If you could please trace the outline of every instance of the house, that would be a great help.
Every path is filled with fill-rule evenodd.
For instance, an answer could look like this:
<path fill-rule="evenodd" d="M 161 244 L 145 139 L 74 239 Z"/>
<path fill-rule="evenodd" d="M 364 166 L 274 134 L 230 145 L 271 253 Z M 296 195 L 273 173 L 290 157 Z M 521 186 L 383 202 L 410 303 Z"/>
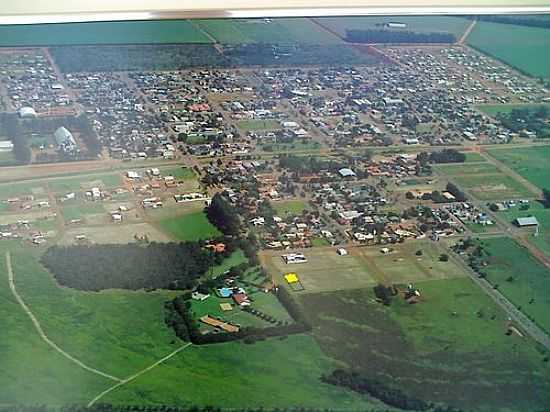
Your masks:
<path fill-rule="evenodd" d="M 346 249 L 342 248 L 338 248 L 337 250 L 337 254 L 340 256 L 344 256 L 348 255 L 348 251 Z"/>
<path fill-rule="evenodd" d="M 531 216 L 527 217 L 520 217 L 515 220 L 515 223 L 520 227 L 527 227 L 538 226 L 539 224 L 538 220 L 534 216 Z"/>
<path fill-rule="evenodd" d="M 286 254 L 281 256 L 284 262 L 287 264 L 307 263 L 307 258 L 302 254 L 297 253 L 299 254 Z"/>
<path fill-rule="evenodd" d="M 231 297 L 235 303 L 236 304 L 242 307 L 249 306 L 250 306 L 250 302 L 247 295 L 244 293 L 233 293 Z"/>
<path fill-rule="evenodd" d="M 356 177 L 356 174 L 352 169 L 348 168 L 342 168 L 341 170 L 340 168 L 338 172 L 342 178 L 355 177 Z"/>

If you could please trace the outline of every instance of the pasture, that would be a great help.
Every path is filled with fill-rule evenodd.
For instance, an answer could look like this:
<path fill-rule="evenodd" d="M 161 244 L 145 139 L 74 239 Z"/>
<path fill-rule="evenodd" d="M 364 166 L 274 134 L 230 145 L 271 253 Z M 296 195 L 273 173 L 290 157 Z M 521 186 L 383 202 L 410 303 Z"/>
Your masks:
<path fill-rule="evenodd" d="M 161 44 L 184 43 L 211 43 L 210 39 L 189 21 L 181 20 L 164 20 L 160 21 L 135 21 L 101 22 L 25 25 L 6 25 L 0 26 L 0 47 L 40 46 L 94 45 L 99 44 L 109 45 L 120 44 Z"/>
<path fill-rule="evenodd" d="M 533 228 L 527 228 L 523 230 L 527 236 L 526 239 L 531 243 L 536 246 L 547 255 L 550 256 L 550 208 L 545 208 L 540 202 L 531 202 L 529 209 L 525 210 L 522 210 L 518 207 L 513 208 L 503 212 L 499 212 L 499 215 L 503 215 L 511 223 L 519 217 L 527 217 L 532 216 L 536 217 L 539 223 L 539 236 L 533 236 L 535 229 Z"/>
<path fill-rule="evenodd" d="M 193 404 L 223 407 L 284 407 L 299 405 L 310 407 L 344 407 L 350 409 L 367 409 L 378 404 L 358 395 L 320 383 L 318 377 L 332 369 L 334 363 L 323 354 L 310 336 L 301 335 L 280 339 L 272 339 L 248 345 L 239 342 L 199 347 L 192 346 L 133 381 L 109 393 L 101 402 L 148 405 L 161 403 L 181 406 Z M 135 292 L 114 290 L 97 293 L 87 293 L 59 287 L 39 263 L 40 250 L 12 248 L 12 258 L 17 290 L 38 319 L 48 337 L 73 356 L 94 367 L 118 377 L 125 378 L 153 364 L 183 345 L 164 324 L 164 302 L 177 294 L 173 291 Z M 112 386 L 113 382 L 88 372 L 51 350 L 39 337 L 29 319 L 10 294 L 4 260 L 6 244 L 0 247 L 0 314 L 3 335 L 0 359 L 4 373 L 0 374 L 0 403 L 4 405 L 14 403 L 32 405 L 41 404 L 58 405 L 70 403 L 86 404 L 99 393 Z M 282 387 L 286 389 L 275 397 L 270 395 Z M 227 379 L 230 370 L 232 379 Z"/>
<path fill-rule="evenodd" d="M 542 146 L 538 147 L 531 147 L 508 149 L 492 149 L 488 151 L 489 155 L 502 162 L 507 166 L 541 189 L 546 188 L 550 188 L 550 146 Z"/>
<path fill-rule="evenodd" d="M 303 18 L 298 19 L 294 18 L 275 18 L 273 19 L 233 19 L 235 20 L 221 19 L 196 20 L 195 24 L 216 39 L 219 43 L 226 44 L 258 43 L 277 44 L 300 44 L 329 45 L 338 44 L 342 42 L 339 38 L 320 27 L 309 19 Z"/>
<path fill-rule="evenodd" d="M 359 17 L 335 17 L 317 18 L 314 20 L 345 38 L 347 30 L 376 30 L 381 29 L 384 24 L 390 22 L 401 22 L 407 24 L 406 29 L 388 29 L 391 30 L 403 30 L 422 33 L 439 32 L 447 32 L 455 35 L 458 39 L 464 33 L 470 22 L 470 20 L 458 17 L 442 16 L 401 16 L 389 17 L 367 16 Z"/>
<path fill-rule="evenodd" d="M 487 257 L 489 264 L 484 270 L 487 274 L 487 280 L 494 285 L 498 285 L 498 290 L 542 328 L 550 333 L 550 319 L 548 315 L 550 308 L 550 280 L 548 269 L 531 255 L 528 250 L 522 247 L 509 238 L 493 238 L 483 240 L 484 249 L 491 254 Z"/>
<path fill-rule="evenodd" d="M 507 316 L 468 278 L 427 281 L 417 285 L 421 294 L 420 302 L 413 305 L 406 303 L 401 295 L 394 296 L 389 307 L 376 302 L 372 289 L 350 290 L 327 293 L 299 295 L 299 299 L 314 325 L 314 336 L 326 354 L 368 376 L 398 387 L 411 395 L 426 400 L 445 403 L 467 410 L 490 412 L 498 410 L 521 411 L 542 408 L 550 402 L 550 370 L 531 340 L 514 335 L 506 336 Z"/>
<path fill-rule="evenodd" d="M 525 74 L 533 77 L 542 78 L 550 77 L 550 56 L 547 51 L 550 44 L 550 30 L 543 28 L 520 26 L 479 21 L 467 38 L 467 44 L 472 47 L 511 66 Z"/>
<path fill-rule="evenodd" d="M 489 164 L 481 164 L 477 165 L 471 165 L 462 169 L 449 168 L 451 179 L 462 188 L 470 193 L 476 198 L 480 200 L 492 200 L 497 201 L 501 200 L 534 197 L 532 193 L 518 181 L 500 171 L 495 167 Z M 472 173 L 477 170 L 484 171 L 495 171 L 487 173 Z"/>
<path fill-rule="evenodd" d="M 206 239 L 218 236 L 221 234 L 208 220 L 205 213 L 201 210 L 195 212 L 184 214 L 176 217 L 172 217 L 161 219 L 158 223 L 160 229 L 170 236 L 172 239 L 180 241 L 189 241 L 202 239 Z"/>

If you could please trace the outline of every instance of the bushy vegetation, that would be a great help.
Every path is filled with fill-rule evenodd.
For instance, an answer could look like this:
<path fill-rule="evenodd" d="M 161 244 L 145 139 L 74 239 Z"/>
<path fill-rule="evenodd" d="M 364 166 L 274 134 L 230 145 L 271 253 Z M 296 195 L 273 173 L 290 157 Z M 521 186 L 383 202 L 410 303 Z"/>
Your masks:
<path fill-rule="evenodd" d="M 376 30 L 372 29 L 366 30 L 357 30 L 355 29 L 346 31 L 346 39 L 348 42 L 359 43 L 453 43 L 457 40 L 453 34 L 444 32 L 421 33 L 409 31 Z"/>
<path fill-rule="evenodd" d="M 204 249 L 201 243 L 194 242 L 170 243 L 165 244 L 153 243 L 143 246 L 135 244 L 119 245 L 95 245 L 91 246 L 79 245 L 65 247 L 61 246 L 53 246 L 46 251 L 41 260 L 45 267 L 51 271 L 58 282 L 62 285 L 77 289 L 89 291 L 96 291 L 115 288 L 136 290 L 143 289 L 186 289 L 192 287 L 196 279 L 205 273 L 209 268 L 223 258 L 221 254 L 216 255 Z"/>
<path fill-rule="evenodd" d="M 28 164 L 31 160 L 31 151 L 30 146 L 19 119 L 15 113 L 2 113 L 0 119 L 3 133 L 9 137 L 14 145 L 13 153 L 18 164 Z"/>
<path fill-rule="evenodd" d="M 550 28 L 550 19 L 544 18 L 543 16 L 521 15 L 481 15 L 476 17 L 479 20 L 486 21 L 495 23 L 508 24 L 523 26 L 533 27 Z"/>
<path fill-rule="evenodd" d="M 55 60 L 62 72 L 132 71 L 161 70 L 174 70 L 192 67 L 212 66 L 224 67 L 229 65 L 229 61 L 220 54 L 213 46 L 204 44 L 189 44 L 185 45 L 150 45 L 128 46 L 97 46 L 75 47 L 71 46 L 59 47 L 54 47 L 50 49 Z"/>
<path fill-rule="evenodd" d="M 212 199 L 211 203 L 205 211 L 210 222 L 226 235 L 234 236 L 239 234 L 240 230 L 240 219 L 234 207 L 230 203 L 224 195 L 217 193 Z"/>
<path fill-rule="evenodd" d="M 465 202 L 467 199 L 465 194 L 454 184 L 449 182 L 446 187 L 446 190 L 454 196 L 456 201 L 461 202 Z"/>
<path fill-rule="evenodd" d="M 20 406 L 0 407 L 0 412 L 129 412 L 133 411 L 146 412 L 221 412 L 226 410 L 218 407 L 206 406 L 196 406 L 178 407 L 166 405 L 142 405 L 138 406 L 132 405 L 115 405 L 104 403 L 100 403 L 90 407 L 77 405 L 57 407 L 35 406 Z M 231 412 L 267 412 L 271 411 L 276 412 L 326 412 L 330 409 L 316 409 L 299 407 L 268 409 L 260 407 L 261 408 L 231 408 Z M 374 408 L 371 412 L 378 412 Z M 369 410 L 363 409 L 364 412 L 369 412 Z"/>
<path fill-rule="evenodd" d="M 466 155 L 465 154 L 454 149 L 444 149 L 440 151 L 429 153 L 429 161 L 435 163 L 464 163 L 466 159 Z"/>
<path fill-rule="evenodd" d="M 550 117 L 550 109 L 546 106 L 543 105 L 533 110 L 526 108 L 527 109 L 518 108 L 514 109 L 509 113 L 499 113 L 496 117 L 504 126 L 516 133 L 520 133 L 525 130 L 535 132 L 539 138 L 543 138 L 550 137 L 550 128 L 547 122 Z"/>

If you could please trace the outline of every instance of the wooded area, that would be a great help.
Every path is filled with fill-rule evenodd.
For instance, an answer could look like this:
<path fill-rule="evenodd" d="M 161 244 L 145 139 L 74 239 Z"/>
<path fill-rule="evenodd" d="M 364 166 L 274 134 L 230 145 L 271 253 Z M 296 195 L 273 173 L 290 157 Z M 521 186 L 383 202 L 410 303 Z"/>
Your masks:
<path fill-rule="evenodd" d="M 204 249 L 200 242 L 170 243 L 153 243 L 143 246 L 135 244 L 119 245 L 100 245 L 86 246 L 78 245 L 65 247 L 61 246 L 50 247 L 44 254 L 41 260 L 45 267 L 52 272 L 57 281 L 62 285 L 77 289 L 89 291 L 97 291 L 114 288 L 135 290 L 144 289 L 150 290 L 157 289 L 189 289 L 195 285 L 195 281 L 211 267 L 223 259 L 223 254 L 216 254 Z"/>
<path fill-rule="evenodd" d="M 453 43 L 457 40 L 453 34 L 444 32 L 422 33 L 407 31 L 377 30 L 357 30 L 347 30 L 346 35 L 346 41 L 354 43 L 437 43 Z"/>

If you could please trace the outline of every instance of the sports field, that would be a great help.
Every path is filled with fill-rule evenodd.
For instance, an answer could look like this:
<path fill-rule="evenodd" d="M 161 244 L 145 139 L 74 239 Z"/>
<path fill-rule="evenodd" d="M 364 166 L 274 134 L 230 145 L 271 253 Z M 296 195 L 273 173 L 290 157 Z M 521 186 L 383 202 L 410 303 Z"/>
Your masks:
<path fill-rule="evenodd" d="M 391 30 L 403 30 L 422 33 L 439 32 L 447 32 L 453 34 L 458 38 L 464 33 L 470 22 L 468 19 L 458 17 L 438 16 L 404 16 L 388 17 L 363 16 L 359 17 L 335 17 L 317 18 L 314 20 L 345 38 L 347 30 L 366 30 L 370 29 L 375 30 L 382 29 L 384 24 L 390 22 L 402 22 L 408 26 L 404 29 L 388 29 Z"/>
<path fill-rule="evenodd" d="M 219 43 L 226 44 L 256 43 L 279 44 L 293 44 L 297 43 L 302 44 L 329 45 L 338 44 L 342 42 L 338 37 L 320 27 L 309 19 L 277 18 L 279 19 L 245 19 L 223 20 L 219 19 L 199 20 L 194 21 L 196 25 L 216 39 Z"/>
<path fill-rule="evenodd" d="M 102 22 L 26 25 L 8 25 L 0 26 L 0 46 L 74 45 L 117 44 L 157 44 L 180 43 L 211 43 L 210 39 L 190 22 L 183 20 L 164 20 L 162 21 L 136 21 Z"/>
<path fill-rule="evenodd" d="M 541 189 L 546 188 L 550 188 L 550 146 L 542 146 L 538 147 L 533 147 L 506 149 L 490 149 L 488 152 L 489 154 L 505 164 L 526 179 Z"/>
<path fill-rule="evenodd" d="M 179 216 L 162 219 L 158 222 L 161 229 L 175 240 L 183 241 L 187 241 L 211 238 L 218 236 L 221 234 L 208 220 L 204 212 L 202 210 L 185 214 Z"/>
<path fill-rule="evenodd" d="M 389 308 L 376 302 L 372 289 L 351 290 L 329 293 L 305 294 L 298 296 L 314 325 L 314 335 L 325 353 L 366 375 L 398 387 L 414 397 L 447 403 L 463 409 L 487 412 L 502 410 L 519 412 L 544 408 L 550 401 L 550 370 L 542 360 L 544 355 L 538 352 L 530 340 L 514 335 L 506 336 L 507 316 L 468 278 L 429 281 L 416 284 L 421 294 L 419 303 L 413 305 L 406 303 L 401 295 L 395 296 Z"/>
<path fill-rule="evenodd" d="M 520 26 L 479 21 L 467 38 L 467 43 L 478 50 L 512 66 L 522 72 L 533 77 L 542 78 L 550 77 L 550 55 L 548 51 L 550 44 L 550 30 L 543 28 Z"/>
<path fill-rule="evenodd" d="M 0 404 L 45 404 L 56 405 L 72 403 L 84 404 L 115 383 L 84 369 L 58 354 L 41 340 L 27 317 L 10 293 L 4 257 L 6 248 L 11 248 L 16 288 L 41 325 L 48 337 L 71 355 L 101 371 L 124 378 L 148 367 L 183 345 L 164 324 L 164 301 L 175 296 L 176 292 L 165 291 L 149 292 L 107 291 L 99 293 L 86 293 L 56 286 L 52 278 L 37 262 L 40 252 L 36 249 L 20 249 L 13 244 L 3 243 L 0 247 L 0 322 L 3 332 L 0 360 L 3 372 L 0 376 Z M 211 405 L 223 407 L 282 407 L 290 405 L 345 407 L 349 409 L 363 409 L 373 405 L 365 398 L 319 383 L 319 376 L 332 368 L 332 362 L 322 354 L 312 338 L 307 336 L 294 336 L 283 340 L 274 339 L 247 345 L 238 342 L 202 347 L 188 347 L 169 360 L 112 392 L 100 401 L 129 404 Z M 282 387 L 287 388 L 275 397 L 270 395 Z"/>
<path fill-rule="evenodd" d="M 498 289 L 502 293 L 536 323 L 550 333 L 550 318 L 548 314 L 550 310 L 550 280 L 548 268 L 537 261 L 527 250 L 508 238 L 492 238 L 483 240 L 484 249 L 489 252 L 489 265 L 484 269 L 487 273 L 487 280 L 494 285 L 498 285 Z"/>

